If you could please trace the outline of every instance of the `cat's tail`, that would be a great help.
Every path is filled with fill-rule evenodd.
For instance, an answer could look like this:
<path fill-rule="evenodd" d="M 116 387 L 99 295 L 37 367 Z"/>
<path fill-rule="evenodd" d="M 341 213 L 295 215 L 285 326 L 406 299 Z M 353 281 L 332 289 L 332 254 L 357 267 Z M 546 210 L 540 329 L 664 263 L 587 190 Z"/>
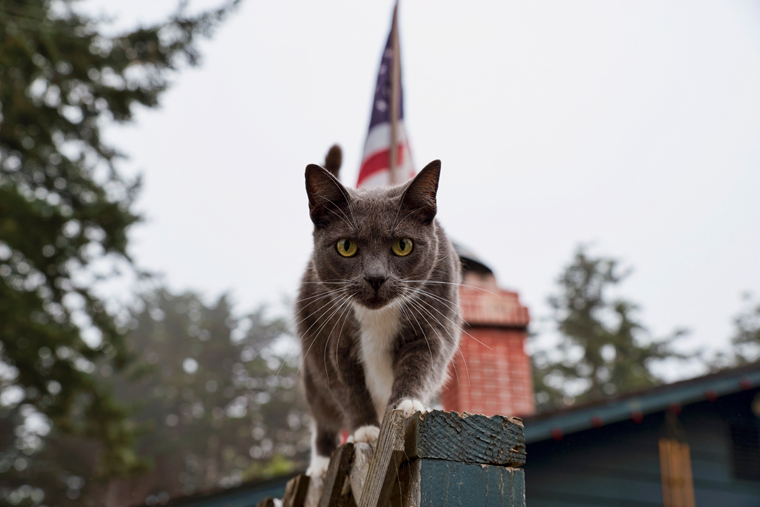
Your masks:
<path fill-rule="evenodd" d="M 337 178 L 339 178 L 339 171 L 342 164 L 342 151 L 339 145 L 336 144 L 331 147 L 326 155 L 324 167 L 332 174 Z"/>

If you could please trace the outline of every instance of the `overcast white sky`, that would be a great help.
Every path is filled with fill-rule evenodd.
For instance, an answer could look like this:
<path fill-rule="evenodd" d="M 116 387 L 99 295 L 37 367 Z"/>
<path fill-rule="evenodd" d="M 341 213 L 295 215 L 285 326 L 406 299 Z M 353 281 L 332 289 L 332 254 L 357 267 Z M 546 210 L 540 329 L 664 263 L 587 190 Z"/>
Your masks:
<path fill-rule="evenodd" d="M 658 336 L 684 325 L 693 331 L 687 345 L 726 348 L 742 291 L 760 291 L 760 3 L 723 1 L 535 2 L 471 2 L 406 0 L 400 10 L 406 124 L 417 168 L 438 157 L 443 161 L 438 216 L 452 237 L 474 249 L 496 272 L 501 285 L 517 290 L 535 318 L 547 314 L 546 298 L 578 242 L 593 243 L 593 253 L 617 257 L 636 268 L 621 293 L 642 305 L 642 318 Z M 143 172 L 146 185 L 137 206 L 149 220 L 132 231 L 132 251 L 141 266 L 164 273 L 172 289 L 196 289 L 212 297 L 230 290 L 241 311 L 294 292 L 312 244 L 302 170 L 308 163 L 321 162 L 328 147 L 336 141 L 344 148 L 343 182 L 355 183 L 368 121 L 377 68 L 389 26 L 392 2 L 248 0 L 203 48 L 204 66 L 177 74 L 160 110 L 140 112 L 135 126 L 109 129 L 109 138 L 132 158 L 123 164 L 124 172 Z M 159 19 L 175 8 L 174 0 L 90 0 L 82 8 L 115 16 L 117 27 Z M 193 8 L 217 4 L 206 0 L 190 3 Z"/>

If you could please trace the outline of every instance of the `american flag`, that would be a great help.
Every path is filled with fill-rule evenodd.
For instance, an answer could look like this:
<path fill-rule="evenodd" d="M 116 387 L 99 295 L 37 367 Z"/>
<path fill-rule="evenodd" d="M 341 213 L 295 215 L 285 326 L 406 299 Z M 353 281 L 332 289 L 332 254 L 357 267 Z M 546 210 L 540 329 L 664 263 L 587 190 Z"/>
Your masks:
<path fill-rule="evenodd" d="M 394 9 L 393 24 L 385 47 L 380 65 L 374 97 L 370 123 L 357 183 L 357 187 L 376 187 L 402 183 L 415 176 L 408 140 L 403 122 L 404 114 L 399 60 L 394 61 L 394 46 L 398 51 L 396 9 Z M 398 74 L 395 81 L 398 91 L 397 119 L 395 127 L 396 137 L 396 165 L 392 176 L 391 171 L 391 141 L 393 128 L 392 123 L 396 115 L 392 114 L 394 63 Z"/>

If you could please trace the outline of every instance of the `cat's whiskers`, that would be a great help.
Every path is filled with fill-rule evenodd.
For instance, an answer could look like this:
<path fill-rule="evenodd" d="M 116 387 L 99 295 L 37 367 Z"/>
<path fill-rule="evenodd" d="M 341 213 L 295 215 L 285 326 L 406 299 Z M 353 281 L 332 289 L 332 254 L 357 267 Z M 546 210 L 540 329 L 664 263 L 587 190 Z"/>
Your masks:
<path fill-rule="evenodd" d="M 404 198 L 406 194 L 406 189 L 403 194 L 402 193 L 399 199 L 399 203 L 394 220 L 393 224 L 390 229 L 392 234 L 395 234 L 395 231 L 396 225 L 400 211 L 403 206 L 404 202 Z"/>
<path fill-rule="evenodd" d="M 324 327 L 337 312 L 347 303 L 349 298 L 344 296 L 340 298 L 337 302 L 340 303 L 325 320 L 321 327 L 314 333 L 315 338 L 304 354 L 304 359 L 308 354 L 308 353 L 316 341 L 316 338 Z M 329 309 L 323 313 L 323 315 L 334 308 L 334 306 Z M 303 336 L 307 336 L 308 328 L 307 331 L 303 333 Z M 297 371 L 300 373 L 301 368 Z M 313 323 L 309 330 L 314 325 Z"/>
<path fill-rule="evenodd" d="M 339 288 L 335 289 L 332 289 L 315 294 L 311 296 L 305 297 L 294 302 L 294 304 L 302 303 L 309 304 L 313 304 L 320 299 L 326 297 L 333 295 L 340 294 L 350 289 L 348 288 Z"/>
<path fill-rule="evenodd" d="M 299 303 L 306 302 L 313 299 L 316 299 L 337 293 L 342 292 L 349 290 L 347 287 L 332 289 L 310 296 L 299 299 L 293 303 Z"/>
<path fill-rule="evenodd" d="M 469 372 L 468 366 L 466 362 L 466 358 L 459 347 L 457 349 L 461 357 L 462 357 L 466 372 L 468 380 L 468 386 L 471 386 L 471 382 Z M 456 367 L 455 370 L 456 372 Z"/>
<path fill-rule="evenodd" d="M 456 326 L 460 325 L 454 321 L 446 315 L 433 305 L 428 302 L 421 299 L 418 299 L 419 302 L 423 303 L 429 307 L 436 311 L 450 322 Z M 463 329 L 461 329 L 462 332 L 471 338 L 478 343 L 492 351 L 494 349 L 480 341 Z"/>
<path fill-rule="evenodd" d="M 355 282 L 349 281 L 329 281 L 309 282 L 305 282 L 304 280 L 303 284 L 350 284 Z"/>
<path fill-rule="evenodd" d="M 337 325 L 344 316 L 345 315 L 347 316 L 346 312 L 350 309 L 350 302 L 351 296 L 349 296 L 343 306 L 343 309 L 330 332 L 326 341 L 324 350 L 323 359 L 328 386 L 329 389 L 330 385 L 329 373 L 327 367 L 327 354 L 329 342 L 335 329 Z M 342 325 L 341 327 L 341 333 L 342 331 Z M 340 332 L 338 336 L 340 337 Z M 345 324 L 345 318 L 344 321 Z"/>
<path fill-rule="evenodd" d="M 427 312 L 429 316 L 435 320 L 447 333 L 451 337 L 452 342 L 457 342 L 454 336 L 449 329 L 436 319 L 434 315 L 433 315 L 424 308 L 419 305 L 419 298 L 411 297 L 407 298 L 407 302 L 411 305 L 412 308 L 417 310 L 418 312 L 423 311 Z M 423 318 L 430 328 L 434 330 L 437 329 L 430 322 L 427 318 L 423 312 L 418 315 Z M 440 339 L 441 337 L 436 330 L 436 336 Z M 428 346 L 430 350 L 429 341 Z M 427 342 L 427 338 L 425 337 L 425 338 Z M 424 330 L 423 333 L 424 336 Z"/>
<path fill-rule="evenodd" d="M 396 224 L 394 220 L 394 224 L 391 230 L 394 235 L 395 234 L 396 228 L 405 220 L 414 213 L 424 208 L 420 207 L 413 210 L 406 215 L 400 222 L 397 223 Z"/>
<path fill-rule="evenodd" d="M 428 311 L 423 307 L 418 304 L 414 306 L 420 310 L 425 311 L 443 327 L 451 337 L 452 341 L 456 341 L 456 340 L 446 326 L 445 326 L 439 321 Z M 465 358 L 457 343 L 457 350 L 460 354 L 463 360 L 465 367 L 467 375 L 469 385 L 470 383 L 469 369 Z M 433 327 L 427 319 L 424 314 L 419 315 L 426 321 L 431 328 Z M 419 299 L 408 299 L 407 301 L 414 303 L 415 302 L 419 302 L 422 300 L 418 298 Z M 457 382 L 459 383 L 458 373 L 455 365 L 453 362 L 450 364 L 453 364 L 455 369 L 455 373 L 457 377 Z M 461 326 L 458 326 L 460 329 L 461 331 Z"/>
<path fill-rule="evenodd" d="M 310 313 L 304 317 L 297 323 L 293 326 L 296 328 L 296 333 L 301 336 L 306 337 L 309 330 L 321 320 L 324 315 L 342 301 L 342 297 L 336 300 L 332 299 L 323 305 L 318 309 Z M 322 309 L 329 305 L 330 305 L 328 309 L 318 315 L 316 319 L 303 334 L 297 332 L 297 326 L 302 322 L 308 318 L 314 315 Z M 316 340 L 318 336 L 316 333 L 309 348 L 310 349 L 313 344 Z M 281 370 L 284 365 L 284 361 L 277 373 L 276 377 L 278 376 Z M 286 355 L 286 359 L 288 359 L 294 354 L 290 353 Z M 299 366 L 299 374 L 301 368 Z"/>
<path fill-rule="evenodd" d="M 345 222 L 349 227 L 352 231 L 355 231 L 355 227 L 351 223 L 347 221 L 347 216 L 345 219 L 344 217 L 339 215 L 329 208 L 324 209 L 333 214 Z M 342 214 L 345 216 L 345 213 Z"/>
<path fill-rule="evenodd" d="M 297 322 L 292 325 L 297 332 L 297 326 L 310 317 L 314 315 L 326 306 L 330 305 L 330 303 L 335 301 L 334 299 L 330 299 L 324 304 L 319 308 L 313 311 L 305 316 Z M 329 296 L 341 295 L 345 293 L 348 289 L 345 290 L 342 289 L 338 290 L 330 291 L 321 297 L 325 298 Z M 317 303 L 321 298 L 313 300 L 311 304 Z"/>
<path fill-rule="evenodd" d="M 414 323 L 411 322 L 411 317 L 413 317 L 417 324 L 417 325 L 421 332 L 424 332 L 419 322 L 413 312 L 409 311 L 409 312 L 406 311 L 407 307 L 402 304 L 400 308 L 404 311 L 404 315 L 407 316 L 407 319 L 412 327 L 412 330 L 414 330 Z M 401 296 L 402 303 L 408 303 L 406 296 Z"/>
<path fill-rule="evenodd" d="M 339 184 L 339 189 L 342 194 L 343 194 L 344 198 L 345 199 L 348 206 L 349 211 L 351 214 L 354 223 L 355 229 L 358 229 L 358 226 L 356 225 L 356 221 L 355 217 L 353 213 L 353 209 L 351 203 L 351 201 L 343 188 Z"/>
<path fill-rule="evenodd" d="M 431 360 L 431 365 L 434 361 L 433 354 L 428 340 L 425 332 L 419 322 L 414 315 L 414 312 L 407 313 L 404 305 L 401 305 L 400 308 L 402 312 L 407 318 L 408 321 L 411 314 L 415 319 L 426 342 L 429 349 Z M 405 301 L 409 304 L 411 304 L 411 301 Z"/>
<path fill-rule="evenodd" d="M 479 287 L 471 285 L 460 283 L 449 282 L 432 280 L 403 280 L 406 282 L 413 282 L 428 283 L 443 284 L 452 285 L 470 288 L 491 294 L 502 299 L 500 295 Z"/>
<path fill-rule="evenodd" d="M 347 312 L 342 325 L 338 335 L 338 340 L 336 344 L 335 357 L 335 362 L 337 365 L 338 361 L 338 353 L 343 329 L 348 318 L 351 313 L 352 312 Z M 350 294 L 349 299 L 349 300 L 353 298 L 355 296 Z M 350 309 L 350 304 L 349 307 Z"/>
<path fill-rule="evenodd" d="M 429 291 L 416 287 L 406 287 L 407 290 L 410 290 L 416 293 L 422 294 L 432 298 L 446 305 L 450 309 L 454 310 L 454 306 L 461 311 L 463 311 L 461 306 L 447 299 L 433 293 Z"/>
<path fill-rule="evenodd" d="M 461 385 L 460 380 L 458 376 L 458 371 L 456 367 L 456 361 L 452 359 L 449 363 L 454 369 L 456 379 L 457 383 L 457 387 Z"/>
<path fill-rule="evenodd" d="M 428 310 L 419 304 L 423 301 L 419 298 L 412 297 L 407 300 L 413 307 L 417 309 L 425 312 L 438 323 L 440 327 L 447 331 L 452 340 L 452 341 L 456 342 L 456 340 L 446 326 L 445 326 Z M 426 321 L 431 328 L 436 329 L 430 323 L 427 319 L 424 314 L 420 314 L 421 317 L 426 320 Z"/>
<path fill-rule="evenodd" d="M 344 221 L 349 227 L 355 231 L 357 228 L 355 218 L 353 220 L 353 225 L 348 221 L 348 217 L 342 209 L 342 208 L 325 196 L 320 194 L 315 194 L 320 198 L 327 201 L 331 204 L 342 213 L 345 218 Z M 350 201 L 348 197 L 341 188 L 341 193 L 343 193 L 345 199 L 348 204 L 349 208 L 353 219 L 353 212 L 351 208 Z M 326 210 L 331 212 L 343 220 L 343 216 L 342 218 L 329 208 L 325 208 Z"/>
<path fill-rule="evenodd" d="M 334 308 L 344 300 L 344 296 L 339 296 L 337 299 L 333 299 L 318 309 L 314 311 L 305 317 L 301 322 L 307 318 L 316 314 L 323 308 L 329 305 L 329 307 L 318 315 L 314 322 L 302 333 L 301 332 L 302 336 L 307 336 L 312 327 L 318 323 L 327 313 Z M 315 333 L 315 336 L 318 336 L 318 333 Z"/>
<path fill-rule="evenodd" d="M 436 263 L 440 263 L 441 262 L 448 257 L 449 257 L 450 253 L 446 253 L 446 254 L 436 260 Z"/>

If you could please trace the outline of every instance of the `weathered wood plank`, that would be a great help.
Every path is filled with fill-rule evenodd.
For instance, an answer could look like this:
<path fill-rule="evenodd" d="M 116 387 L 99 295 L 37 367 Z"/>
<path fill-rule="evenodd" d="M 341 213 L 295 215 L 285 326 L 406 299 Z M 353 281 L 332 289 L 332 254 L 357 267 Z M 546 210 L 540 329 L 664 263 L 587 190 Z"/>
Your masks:
<path fill-rule="evenodd" d="M 526 453 L 523 424 L 521 419 L 501 416 L 486 417 L 482 415 L 440 411 L 435 410 L 427 413 L 416 413 L 406 421 L 406 451 L 408 459 L 427 458 L 474 464 L 510 466 L 520 466 L 525 463 Z"/>
<path fill-rule="evenodd" d="M 338 503 L 348 474 L 350 470 L 354 447 L 352 443 L 347 443 L 337 448 L 331 455 L 330 462 L 326 475 L 320 501 L 317 507 L 335 507 Z"/>
<path fill-rule="evenodd" d="M 404 441 L 405 423 L 402 411 L 392 411 L 385 414 L 379 436 L 375 445 L 375 449 L 358 504 L 359 507 L 386 507 L 392 490 L 393 482 L 397 480 L 398 467 L 404 459 Z"/>
<path fill-rule="evenodd" d="M 304 507 L 318 507 L 322 492 L 324 483 L 325 475 L 310 477 L 306 497 L 304 501 Z"/>
<path fill-rule="evenodd" d="M 354 455 L 350 475 L 350 485 L 354 499 L 359 499 L 365 482 L 374 451 L 373 447 L 369 444 L 365 443 L 354 443 Z"/>
<path fill-rule="evenodd" d="M 384 418 L 378 441 L 372 446 L 363 443 L 343 445 L 333 453 L 327 475 L 310 479 L 303 507 L 386 507 L 391 502 L 394 507 L 419 507 L 430 505 L 500 505 L 512 507 L 524 507 L 524 477 L 521 471 L 511 468 L 525 463 L 525 445 L 522 421 L 518 418 L 453 413 L 440 411 L 417 413 L 405 420 L 401 411 L 391 411 Z M 432 494 L 442 489 L 447 492 L 445 498 Z"/>
<path fill-rule="evenodd" d="M 283 507 L 303 507 L 308 490 L 310 478 L 304 474 L 301 474 L 288 481 L 283 499 Z"/>
<path fill-rule="evenodd" d="M 525 495 L 524 470 L 499 466 L 468 464 L 429 459 L 417 459 L 403 466 L 399 472 L 404 490 L 401 495 L 401 507 L 526 507 Z"/>
<path fill-rule="evenodd" d="M 340 496 L 337 507 L 357 507 L 355 499 L 351 486 L 349 477 L 346 477 Z"/>

